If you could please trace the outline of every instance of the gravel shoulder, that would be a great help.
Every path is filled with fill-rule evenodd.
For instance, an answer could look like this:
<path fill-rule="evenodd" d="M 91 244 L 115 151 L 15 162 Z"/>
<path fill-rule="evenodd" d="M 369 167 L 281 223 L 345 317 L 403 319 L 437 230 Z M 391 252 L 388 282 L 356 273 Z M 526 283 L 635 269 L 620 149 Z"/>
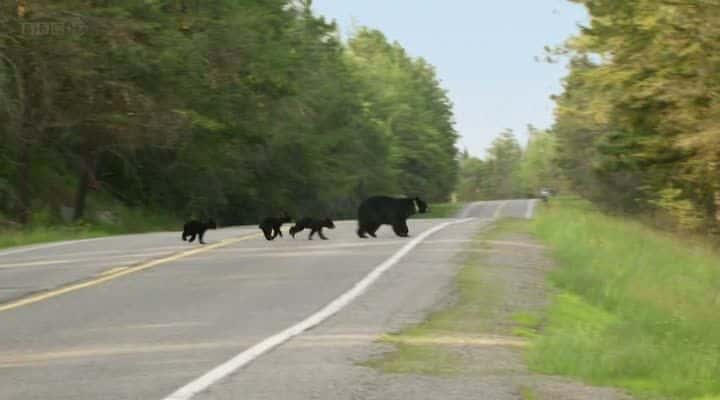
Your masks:
<path fill-rule="evenodd" d="M 545 283 L 545 276 L 554 266 L 541 246 L 526 234 L 505 232 L 491 235 L 483 243 L 468 239 L 492 228 L 486 220 L 452 226 L 431 237 L 391 270 L 365 295 L 327 322 L 299 336 L 200 394 L 196 399 L 414 399 L 549 399 L 570 400 L 579 399 L 622 400 L 630 398 L 613 389 L 591 387 L 566 379 L 538 375 L 528 371 L 523 358 L 524 339 L 513 334 L 517 326 L 513 317 L 519 313 L 540 313 L 549 301 L 549 290 Z M 451 307 L 458 298 L 455 277 L 470 257 L 482 260 L 482 277 L 489 283 L 487 300 L 477 306 L 485 309 L 483 320 L 471 335 L 440 337 L 430 340 L 434 350 L 428 355 L 441 364 L 454 363 L 456 368 L 438 373 L 383 373 L 382 360 L 392 356 L 396 348 L 391 342 L 382 339 L 388 333 L 399 332 L 422 322 L 435 311 Z"/>

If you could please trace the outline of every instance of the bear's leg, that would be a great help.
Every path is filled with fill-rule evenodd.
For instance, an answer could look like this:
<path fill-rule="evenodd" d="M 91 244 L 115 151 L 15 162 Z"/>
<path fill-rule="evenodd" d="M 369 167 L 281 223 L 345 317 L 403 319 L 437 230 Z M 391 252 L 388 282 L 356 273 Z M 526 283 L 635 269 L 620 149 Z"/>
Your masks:
<path fill-rule="evenodd" d="M 316 229 L 314 228 L 312 228 L 308 238 L 310 240 L 312 240 L 313 235 L 316 233 Z"/>
<path fill-rule="evenodd" d="M 409 229 L 407 225 L 407 221 L 405 220 L 403 220 L 401 226 L 401 230 L 405 236 L 406 237 L 407 237 L 409 233 Z"/>
<path fill-rule="evenodd" d="M 392 225 L 393 230 L 396 235 L 402 237 L 407 237 L 407 233 L 408 233 L 407 227 L 404 222 L 396 222 L 396 223 Z"/>
<path fill-rule="evenodd" d="M 375 234 L 379 228 L 380 228 L 381 224 L 373 224 L 368 227 L 368 234 L 369 234 L 374 238 L 376 238 L 376 234 Z"/>
<path fill-rule="evenodd" d="M 182 234 L 182 240 L 185 241 L 187 240 L 187 236 L 189 236 L 188 232 L 185 229 Z"/>
<path fill-rule="evenodd" d="M 358 237 L 363 238 L 367 238 L 366 234 L 366 230 L 363 226 L 359 226 L 357 230 L 357 233 Z"/>
<path fill-rule="evenodd" d="M 284 237 L 283 236 L 281 229 L 281 225 L 277 225 L 275 228 L 276 233 L 276 237 L 278 234 L 280 237 Z"/>
<path fill-rule="evenodd" d="M 268 241 L 270 241 L 274 239 L 274 237 L 272 234 L 271 230 L 266 227 L 263 227 L 263 233 L 265 237 Z"/>
<path fill-rule="evenodd" d="M 195 240 L 196 237 L 196 234 L 194 233 L 193 232 L 190 236 L 190 239 L 187 241 L 191 243 Z"/>
<path fill-rule="evenodd" d="M 201 244 L 205 244 L 205 242 L 203 240 L 204 235 L 205 231 L 203 230 L 199 232 L 199 243 Z"/>
<path fill-rule="evenodd" d="M 401 228 L 399 225 L 399 224 L 396 223 L 392 225 L 392 228 L 394 232 L 397 236 L 401 236 L 402 238 L 403 234 Z"/>
<path fill-rule="evenodd" d="M 299 230 L 297 227 L 297 225 L 295 225 L 290 228 L 289 232 L 294 239 L 295 235 Z"/>
<path fill-rule="evenodd" d="M 328 240 L 328 238 L 323 235 L 322 229 L 321 227 L 318 231 L 318 234 L 322 240 Z"/>

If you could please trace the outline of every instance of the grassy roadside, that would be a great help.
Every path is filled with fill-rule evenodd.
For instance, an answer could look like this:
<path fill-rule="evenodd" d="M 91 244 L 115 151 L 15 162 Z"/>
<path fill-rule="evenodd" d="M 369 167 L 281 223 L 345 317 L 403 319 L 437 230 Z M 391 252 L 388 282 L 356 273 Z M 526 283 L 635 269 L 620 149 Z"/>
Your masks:
<path fill-rule="evenodd" d="M 92 238 L 112 235 L 113 233 L 105 231 L 101 229 L 93 227 L 48 226 L 37 226 L 18 230 L 0 230 L 0 249 L 5 248 L 60 241 Z"/>
<path fill-rule="evenodd" d="M 131 233 L 138 233 L 162 230 L 178 230 L 182 223 L 170 216 L 138 210 L 125 209 L 118 213 L 114 223 L 90 222 L 85 221 L 71 224 L 59 224 L 46 220 L 40 215 L 34 224 L 20 229 L 14 229 L 0 230 L 0 249 L 4 248 L 68 240 L 74 240 L 92 238 Z"/>
<path fill-rule="evenodd" d="M 428 213 L 423 214 L 419 214 L 415 216 L 418 218 L 450 218 L 454 216 L 461 210 L 465 203 L 457 202 L 453 203 L 447 202 L 449 203 L 444 203 L 430 204 Z"/>
<path fill-rule="evenodd" d="M 363 364 L 387 373 L 410 373 L 446 376 L 459 374 L 470 369 L 468 363 L 474 361 L 465 359 L 458 354 L 456 345 L 476 337 L 485 335 L 488 330 L 489 315 L 502 299 L 503 293 L 486 275 L 484 261 L 487 256 L 477 253 L 470 253 L 455 278 L 456 298 L 452 305 L 431 313 L 424 322 L 404 329 L 399 332 L 385 335 L 380 341 L 393 345 L 395 350 L 375 359 L 366 362 Z M 489 232 L 482 233 L 475 237 L 475 248 L 485 248 L 484 240 L 492 239 L 500 232 L 519 228 L 509 221 L 500 224 Z"/>
<path fill-rule="evenodd" d="M 533 232 L 551 248 L 560 267 L 551 274 L 550 280 L 560 291 L 549 310 L 546 325 L 529 352 L 530 367 L 539 372 L 577 377 L 594 384 L 624 387 L 643 397 L 661 396 L 680 399 L 708 400 L 720 398 L 720 255 L 708 247 L 685 239 L 660 233 L 637 223 L 604 215 L 592 209 L 588 203 L 570 199 L 554 199 L 551 205 L 543 210 L 532 225 Z"/>

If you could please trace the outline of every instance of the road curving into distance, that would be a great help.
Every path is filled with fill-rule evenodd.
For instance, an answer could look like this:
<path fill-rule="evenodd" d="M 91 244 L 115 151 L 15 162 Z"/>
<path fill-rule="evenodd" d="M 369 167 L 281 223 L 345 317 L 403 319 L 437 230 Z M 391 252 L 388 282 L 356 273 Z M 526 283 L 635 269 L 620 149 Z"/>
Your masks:
<path fill-rule="evenodd" d="M 325 232 L 330 241 L 307 240 L 305 234 L 267 242 L 255 227 L 233 227 L 208 232 L 205 247 L 180 241 L 180 232 L 131 235 L 52 244 L 0 251 L 0 399 L 75 400 L 227 398 L 246 398 L 233 383 L 245 373 L 262 387 L 262 368 L 252 369 L 268 350 L 305 343 L 317 326 L 342 328 L 346 337 L 375 335 L 403 314 L 420 315 L 433 305 L 442 289 L 450 283 L 458 263 L 457 256 L 471 237 L 497 217 L 530 218 L 535 201 L 512 200 L 474 203 L 458 214 L 462 219 L 410 219 L 411 238 L 397 238 L 387 226 L 380 229 L 377 239 L 357 239 L 354 221 L 338 221 L 336 229 Z"/>

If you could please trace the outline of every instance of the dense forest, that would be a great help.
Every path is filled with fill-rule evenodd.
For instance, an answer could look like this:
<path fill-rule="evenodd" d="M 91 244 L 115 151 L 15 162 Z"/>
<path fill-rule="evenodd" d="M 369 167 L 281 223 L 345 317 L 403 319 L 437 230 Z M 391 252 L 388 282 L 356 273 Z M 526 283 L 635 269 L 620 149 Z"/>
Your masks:
<path fill-rule="evenodd" d="M 178 218 L 212 216 L 227 224 L 256 222 L 258 216 L 283 210 L 350 217 L 360 199 L 373 194 L 420 195 L 431 201 L 444 201 L 456 190 L 461 200 L 534 196 L 541 187 L 574 191 L 613 211 L 648 215 L 668 228 L 704 232 L 720 230 L 720 24 L 720 3 L 716 0 L 575 0 L 587 8 L 591 23 L 548 56 L 571 63 L 562 94 L 556 95 L 556 123 L 546 132 L 529 127 L 531 141 L 524 147 L 509 130 L 499 135 L 483 160 L 456 152 L 452 107 L 431 66 L 375 30 L 360 28 L 346 41 L 340 40 L 336 25 L 313 13 L 311 1 L 259 0 L 124 0 L 18 0 L 0 3 L 0 219 L 27 224 L 34 220 L 93 219 L 101 211 L 123 207 L 167 213 Z"/>
<path fill-rule="evenodd" d="M 470 156 L 466 150 L 460 157 L 461 169 L 457 194 L 459 199 L 463 201 L 491 200 L 538 197 L 541 189 L 549 189 L 556 192 L 568 190 L 567 180 L 557 162 L 555 135 L 550 131 L 540 130 L 529 124 L 528 129 L 528 141 L 525 146 L 521 145 L 514 132 L 507 130 L 500 133 L 487 150 L 484 158 Z"/>
<path fill-rule="evenodd" d="M 577 2 L 586 5 L 592 23 L 555 53 L 571 56 L 571 71 L 565 82 L 565 91 L 557 98 L 556 123 L 553 130 L 557 140 L 557 159 L 576 191 L 608 208 L 633 213 L 651 213 L 656 221 L 684 230 L 713 231 L 720 227 L 719 209 L 720 205 L 720 22 L 720 2 L 713 0 L 678 1 L 672 0 L 586 0 Z"/>
<path fill-rule="evenodd" d="M 381 32 L 361 28 L 343 43 L 334 24 L 312 13 L 311 1 L 261 0 L 20 0 L 0 3 L 0 218 L 28 225 L 40 214 L 44 220 L 59 221 L 64 209 L 71 219 L 92 219 L 100 211 L 124 207 L 158 210 L 179 217 L 217 218 L 224 224 L 253 223 L 262 215 L 286 210 L 292 213 L 323 213 L 337 218 L 352 216 L 361 198 L 374 194 L 419 195 L 430 201 L 445 201 L 453 191 L 459 174 L 451 105 L 430 63 L 409 55 L 399 44 L 389 42 Z"/>
<path fill-rule="evenodd" d="M 614 212 L 647 216 L 665 228 L 699 232 L 718 232 L 720 228 L 720 26 L 720 2 L 716 0 L 576 0 L 587 7 L 591 22 L 564 45 L 550 50 L 548 57 L 557 60 L 569 60 L 570 71 L 564 82 L 564 92 L 556 96 L 555 125 L 546 133 L 530 128 L 530 141 L 525 151 L 509 131 L 493 143 L 484 160 L 463 156 L 459 196 L 466 199 L 514 197 L 545 186 L 561 190 L 571 190 Z"/>

